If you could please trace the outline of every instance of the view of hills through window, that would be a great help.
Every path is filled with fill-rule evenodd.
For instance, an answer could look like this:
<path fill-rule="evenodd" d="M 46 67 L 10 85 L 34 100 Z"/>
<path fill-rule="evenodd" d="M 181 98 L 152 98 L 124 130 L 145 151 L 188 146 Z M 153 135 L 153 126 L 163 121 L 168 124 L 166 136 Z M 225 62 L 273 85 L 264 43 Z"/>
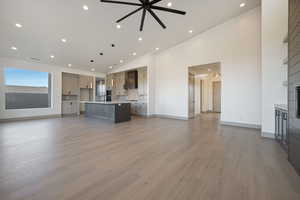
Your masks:
<path fill-rule="evenodd" d="M 5 101 L 6 109 L 24 109 L 43 108 L 47 108 L 51 107 L 51 74 L 47 72 L 43 72 L 39 71 L 22 69 L 10 68 L 4 68 L 5 92 Z"/>

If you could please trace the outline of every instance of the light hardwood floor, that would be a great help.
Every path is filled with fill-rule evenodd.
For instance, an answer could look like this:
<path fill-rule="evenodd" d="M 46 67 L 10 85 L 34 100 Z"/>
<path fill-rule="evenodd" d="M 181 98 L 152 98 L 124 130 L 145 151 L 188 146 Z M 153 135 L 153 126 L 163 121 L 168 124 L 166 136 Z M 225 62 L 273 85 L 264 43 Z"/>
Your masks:
<path fill-rule="evenodd" d="M 87 119 L 83 117 L 74 117 L 6 123 L 0 124 L 0 200 L 123 200 L 300 200 L 300 178 L 288 162 L 285 154 L 277 143 L 272 140 L 261 138 L 258 130 L 223 126 L 218 126 L 218 116 L 211 114 L 202 116 L 189 121 L 183 121 L 153 118 L 149 119 L 137 118 L 127 123 L 115 124 L 95 119 Z"/>

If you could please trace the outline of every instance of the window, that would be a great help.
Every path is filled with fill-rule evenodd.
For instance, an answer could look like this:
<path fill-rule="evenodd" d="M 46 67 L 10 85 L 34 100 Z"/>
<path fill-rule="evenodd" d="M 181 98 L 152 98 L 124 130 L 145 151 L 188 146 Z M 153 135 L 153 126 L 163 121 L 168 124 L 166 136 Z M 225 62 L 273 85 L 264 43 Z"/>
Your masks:
<path fill-rule="evenodd" d="M 46 108 L 51 107 L 51 74 L 47 72 L 43 72 L 31 70 L 18 69 L 12 68 L 4 68 L 5 88 L 5 103 L 6 109 L 21 109 L 42 108 Z"/>

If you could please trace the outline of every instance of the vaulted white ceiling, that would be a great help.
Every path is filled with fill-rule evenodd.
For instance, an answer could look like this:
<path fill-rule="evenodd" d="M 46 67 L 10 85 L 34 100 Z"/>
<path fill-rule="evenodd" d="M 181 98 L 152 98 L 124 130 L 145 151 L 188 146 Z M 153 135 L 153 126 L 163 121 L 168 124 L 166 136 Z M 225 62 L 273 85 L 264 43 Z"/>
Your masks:
<path fill-rule="evenodd" d="M 199 33 L 204 31 L 246 11 L 258 6 L 261 0 L 164 0 L 158 4 L 166 7 L 168 2 L 172 2 L 172 8 L 186 11 L 187 15 L 183 16 L 159 11 L 155 11 L 156 13 L 166 25 L 168 29 L 162 29 L 160 25 L 148 14 L 147 14 L 143 33 L 139 32 L 139 28 L 141 17 L 141 12 L 138 13 L 121 22 L 121 29 L 117 29 L 115 21 L 135 9 L 135 7 L 124 5 L 102 3 L 98 0 L 0 0 L 0 56 L 7 57 L 12 57 L 29 60 L 32 58 L 40 59 L 41 63 L 53 64 L 66 67 L 71 63 L 73 68 L 77 68 L 85 70 L 90 70 L 94 67 L 97 72 L 106 72 L 110 70 L 108 67 L 113 65 L 116 69 L 120 64 L 120 60 L 127 62 L 137 57 L 153 51 L 158 47 L 161 50 L 165 49 L 188 39 Z M 21 24 L 23 28 L 16 28 L 15 23 Z M 243 1 L 247 4 L 242 9 L 240 5 Z M 87 5 L 89 9 L 87 11 L 83 9 L 83 5 Z M 137 0 L 123 0 L 121 1 L 140 2 Z M 61 41 L 62 37 L 66 39 L 66 43 Z M 141 41 L 137 40 L 140 36 L 144 39 Z M 17 50 L 11 50 L 13 46 L 17 47 Z M 112 49 L 111 44 L 117 45 Z M 193 34 L 188 32 L 193 29 Z M 103 52 L 103 56 L 98 55 Z M 136 56 L 131 55 L 136 52 Z M 49 57 L 54 54 L 54 58 Z M 94 59 L 94 63 L 89 62 Z"/>

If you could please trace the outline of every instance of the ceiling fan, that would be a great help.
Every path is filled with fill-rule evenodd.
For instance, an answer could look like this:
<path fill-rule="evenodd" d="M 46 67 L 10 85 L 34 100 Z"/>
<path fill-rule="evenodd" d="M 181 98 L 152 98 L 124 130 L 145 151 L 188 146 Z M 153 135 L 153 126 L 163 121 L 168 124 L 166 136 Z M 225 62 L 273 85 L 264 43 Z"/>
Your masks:
<path fill-rule="evenodd" d="M 101 0 L 101 2 L 108 3 L 120 4 L 127 5 L 135 6 L 139 7 L 135 10 L 126 15 L 120 19 L 115 22 L 119 23 L 132 15 L 142 10 L 143 11 L 142 16 L 140 27 L 140 31 L 143 31 L 144 23 L 147 10 L 159 24 L 165 29 L 166 27 L 165 25 L 154 12 L 153 10 L 158 10 L 173 13 L 183 15 L 187 14 L 186 13 L 186 12 L 178 10 L 168 8 L 159 6 L 155 6 L 155 4 L 160 2 L 163 0 L 151 0 L 153 1 L 147 0 L 139 0 L 140 3 L 127 2 L 110 0 Z"/>

